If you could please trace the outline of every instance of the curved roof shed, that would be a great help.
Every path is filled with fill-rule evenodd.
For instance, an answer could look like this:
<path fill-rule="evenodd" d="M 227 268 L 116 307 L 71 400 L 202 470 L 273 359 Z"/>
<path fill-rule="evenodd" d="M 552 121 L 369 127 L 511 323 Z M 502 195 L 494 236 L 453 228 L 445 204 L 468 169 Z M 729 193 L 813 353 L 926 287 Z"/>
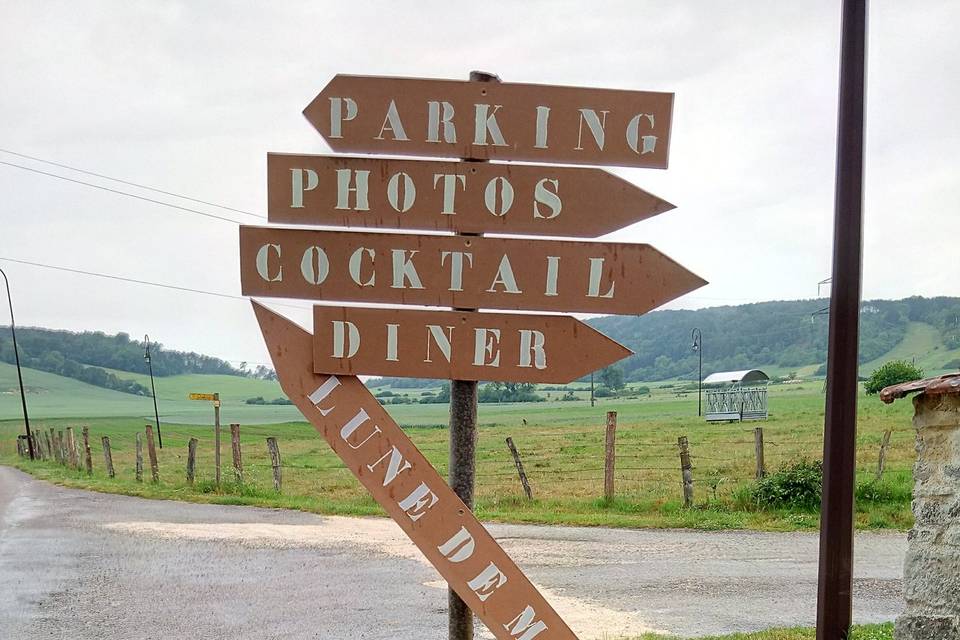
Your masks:
<path fill-rule="evenodd" d="M 718 385 L 729 384 L 738 385 L 754 383 L 764 383 L 769 381 L 769 376 L 761 370 L 755 369 L 747 370 L 712 373 L 703 380 L 703 385 Z"/>

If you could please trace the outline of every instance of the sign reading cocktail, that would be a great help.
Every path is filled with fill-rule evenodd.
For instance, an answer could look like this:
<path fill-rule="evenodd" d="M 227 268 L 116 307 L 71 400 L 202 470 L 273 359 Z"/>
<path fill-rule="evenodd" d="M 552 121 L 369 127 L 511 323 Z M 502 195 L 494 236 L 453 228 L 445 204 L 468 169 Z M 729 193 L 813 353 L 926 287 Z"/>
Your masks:
<path fill-rule="evenodd" d="M 314 336 L 258 304 L 255 310 L 284 392 L 498 640 L 575 640 L 574 634 L 357 378 L 358 374 L 501 381 L 568 382 L 627 356 L 631 351 L 569 316 L 459 311 L 485 309 L 642 314 L 703 285 L 704 281 L 649 245 L 517 238 L 317 230 L 270 227 L 240 227 L 241 284 L 244 295 L 321 300 L 328 304 L 314 307 Z M 667 166 L 673 94 L 527 85 L 337 75 L 303 112 L 335 151 L 662 168 Z M 456 232 L 594 237 L 672 209 L 672 205 L 604 171 L 592 168 L 269 154 L 268 161 L 269 222 L 286 224 Z M 328 305 L 331 301 L 453 307 L 453 311 L 345 307 Z"/>

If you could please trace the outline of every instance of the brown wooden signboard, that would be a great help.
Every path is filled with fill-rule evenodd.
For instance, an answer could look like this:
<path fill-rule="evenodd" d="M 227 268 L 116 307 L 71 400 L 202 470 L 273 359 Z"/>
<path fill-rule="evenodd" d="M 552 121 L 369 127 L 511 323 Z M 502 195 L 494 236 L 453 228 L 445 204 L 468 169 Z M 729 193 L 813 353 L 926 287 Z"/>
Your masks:
<path fill-rule="evenodd" d="M 631 351 L 573 317 L 561 316 L 325 306 L 314 306 L 313 368 L 315 372 L 354 375 L 407 376 L 445 379 L 567 383 L 629 356 Z"/>
<path fill-rule="evenodd" d="M 673 93 L 664 93 L 524 84 L 336 75 L 303 113 L 335 151 L 461 158 L 667 168 L 672 115 Z"/>
<path fill-rule="evenodd" d="M 672 209 L 673 205 L 601 169 L 554 166 L 383 159 L 345 156 L 292 155 L 272 153 L 268 155 L 268 210 L 269 222 L 349 227 L 386 228 L 533 235 L 596 237 Z"/>
<path fill-rule="evenodd" d="M 317 374 L 313 371 L 311 335 L 289 321 L 254 303 L 254 308 L 282 388 L 362 484 L 410 538 L 455 591 L 499 640 L 575 640 L 574 634 L 389 415 L 357 377 Z"/>
<path fill-rule="evenodd" d="M 447 306 L 458 308 L 515 309 L 599 313 L 642 314 L 706 283 L 701 279 L 649 245 L 477 237 L 385 234 L 242 226 L 240 230 L 241 283 L 243 295 L 293 298 Z"/>

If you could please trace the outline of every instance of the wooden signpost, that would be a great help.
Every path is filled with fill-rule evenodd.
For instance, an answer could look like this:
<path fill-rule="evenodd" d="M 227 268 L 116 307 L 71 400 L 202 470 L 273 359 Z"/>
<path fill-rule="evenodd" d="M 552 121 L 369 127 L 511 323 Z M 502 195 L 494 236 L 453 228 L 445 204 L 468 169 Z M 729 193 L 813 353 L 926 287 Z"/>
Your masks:
<path fill-rule="evenodd" d="M 221 436 L 220 413 L 221 403 L 219 397 L 219 393 L 192 393 L 188 396 L 190 400 L 211 401 L 214 409 L 215 435 L 215 482 L 218 489 L 221 483 Z"/>
<path fill-rule="evenodd" d="M 655 168 L 663 169 L 667 167 L 674 94 L 510 83 L 483 83 L 464 81 L 337 75 L 305 109 L 304 114 L 334 151 L 391 154 L 487 160 L 510 160 Z"/>
<path fill-rule="evenodd" d="M 570 316 L 485 313 L 477 309 L 642 314 L 707 283 L 649 245 L 480 236 L 485 233 L 594 237 L 672 209 L 673 205 L 596 168 L 272 154 L 267 158 L 270 223 L 447 232 L 441 235 L 244 226 L 240 230 L 241 285 L 244 295 L 446 307 L 453 311 L 315 306 L 313 335 L 257 303 L 253 306 L 283 390 L 363 484 L 445 578 L 451 590 L 449 638 L 467 640 L 473 637 L 469 607 L 499 640 L 576 639 L 568 627 L 472 514 L 477 380 L 568 383 L 627 356 L 632 352 Z M 474 72 L 470 82 L 337 75 L 303 113 L 335 151 L 458 158 L 462 160 L 510 160 L 667 168 L 673 94 L 500 83 L 495 76 Z M 446 484 L 356 375 L 361 374 L 451 379 L 451 485 Z"/>
<path fill-rule="evenodd" d="M 558 316 L 322 306 L 314 306 L 313 357 L 315 372 L 354 375 L 406 376 L 444 379 L 567 383 L 632 355 L 630 350 L 570 316 Z"/>
<path fill-rule="evenodd" d="M 365 228 L 378 228 L 562 236 L 595 237 L 673 209 L 673 205 L 610 173 L 599 169 L 540 165 L 473 163 L 415 160 L 397 160 L 347 156 L 310 156 L 272 153 L 268 155 L 268 219 L 273 223 Z M 602 215 L 598 215 L 598 202 L 602 202 Z"/>
<path fill-rule="evenodd" d="M 647 244 L 327 231 L 245 226 L 240 227 L 241 288 L 244 295 L 255 296 L 483 308 L 599 313 L 642 314 L 706 284 L 703 280 Z"/>

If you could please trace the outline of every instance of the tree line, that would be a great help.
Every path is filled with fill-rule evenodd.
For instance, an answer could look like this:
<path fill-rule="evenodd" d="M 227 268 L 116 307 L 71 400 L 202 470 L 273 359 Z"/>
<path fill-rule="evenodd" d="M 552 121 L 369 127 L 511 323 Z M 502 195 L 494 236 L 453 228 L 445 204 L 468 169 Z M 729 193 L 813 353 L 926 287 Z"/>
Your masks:
<path fill-rule="evenodd" d="M 144 357 L 146 344 L 133 339 L 126 333 L 111 335 L 101 332 L 76 332 L 29 327 L 21 327 L 16 330 L 21 362 L 23 366 L 78 380 L 95 386 L 138 395 L 150 395 L 149 388 L 133 380 L 126 379 L 109 370 L 147 374 L 148 366 Z M 259 366 L 251 371 L 243 362 L 239 368 L 221 359 L 196 353 L 164 349 L 161 343 L 150 343 L 151 362 L 154 375 L 160 377 L 190 373 L 236 375 L 253 377 L 272 378 L 276 375 L 270 368 Z M 13 364 L 16 359 L 9 330 L 0 332 L 0 361 Z"/>

